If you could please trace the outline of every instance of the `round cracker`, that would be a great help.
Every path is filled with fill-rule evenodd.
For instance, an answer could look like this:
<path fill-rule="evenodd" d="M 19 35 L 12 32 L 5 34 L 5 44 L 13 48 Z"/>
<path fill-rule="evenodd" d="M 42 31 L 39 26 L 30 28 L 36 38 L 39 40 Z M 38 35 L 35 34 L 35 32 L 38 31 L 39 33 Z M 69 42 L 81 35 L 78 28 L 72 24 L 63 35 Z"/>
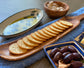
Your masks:
<path fill-rule="evenodd" d="M 60 23 L 66 26 L 70 26 L 68 27 L 73 26 L 73 24 L 67 21 L 59 20 Z"/>
<path fill-rule="evenodd" d="M 24 40 L 18 40 L 17 42 L 18 46 L 24 49 L 33 49 L 33 47 L 28 46 L 22 41 Z"/>
<path fill-rule="evenodd" d="M 59 22 L 56 22 L 56 26 L 57 24 L 58 26 L 66 29 L 66 28 L 70 28 L 69 27 L 64 25 Z"/>
<path fill-rule="evenodd" d="M 17 55 L 22 54 L 23 54 L 27 52 L 27 49 L 23 49 L 18 46 L 17 43 L 14 43 L 10 45 L 9 48 L 10 53 L 15 54 L 19 54 Z"/>
<path fill-rule="evenodd" d="M 45 29 L 46 30 L 51 33 L 55 34 L 59 34 L 59 32 L 53 31 L 53 30 L 49 28 L 49 26 L 45 27 Z"/>
<path fill-rule="evenodd" d="M 51 36 L 56 36 L 56 34 L 54 34 L 46 30 L 44 29 L 46 28 L 42 29 L 44 33 L 45 33 Z"/>
<path fill-rule="evenodd" d="M 32 38 L 33 38 L 39 41 L 45 41 L 45 39 L 43 39 L 38 36 L 34 33 L 31 34 Z"/>
<path fill-rule="evenodd" d="M 35 32 L 35 35 L 41 38 L 42 39 L 48 39 L 48 38 L 37 32 Z"/>
<path fill-rule="evenodd" d="M 34 46 L 38 46 L 38 44 L 32 42 L 27 39 L 27 37 L 25 37 L 22 39 L 25 44 L 29 46 L 36 47 Z"/>
<path fill-rule="evenodd" d="M 65 28 L 59 26 L 55 23 L 51 24 L 51 25 L 56 28 L 61 30 L 65 30 Z M 59 23 L 58 21 L 57 23 Z"/>
<path fill-rule="evenodd" d="M 31 37 L 31 35 L 29 35 L 27 36 L 28 40 L 33 41 L 31 42 L 39 44 L 43 42 L 44 41 L 39 41 Z"/>
<path fill-rule="evenodd" d="M 52 37 L 52 36 L 49 35 L 44 33 L 43 30 L 38 30 L 38 34 L 39 33 L 44 36 L 48 38 L 48 39 Z"/>
<path fill-rule="evenodd" d="M 63 32 L 63 30 L 57 29 L 51 25 L 50 24 L 49 28 L 57 32 Z"/>

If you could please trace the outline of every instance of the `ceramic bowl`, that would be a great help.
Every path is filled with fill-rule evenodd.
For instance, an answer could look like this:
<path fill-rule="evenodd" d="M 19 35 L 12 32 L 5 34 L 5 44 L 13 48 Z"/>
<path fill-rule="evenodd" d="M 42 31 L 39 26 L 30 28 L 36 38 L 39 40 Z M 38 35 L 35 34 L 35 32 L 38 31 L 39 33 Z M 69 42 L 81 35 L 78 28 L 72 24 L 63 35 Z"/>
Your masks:
<path fill-rule="evenodd" d="M 56 3 L 60 6 L 64 8 L 64 10 L 62 11 L 57 10 L 53 10 L 47 7 L 47 4 L 51 1 L 48 1 L 44 3 L 44 9 L 47 14 L 50 18 L 55 19 L 60 17 L 65 16 L 69 9 L 69 5 L 66 4 L 66 3 L 58 1 L 53 1 L 53 3 Z"/>
<path fill-rule="evenodd" d="M 73 46 L 74 48 L 76 48 L 77 51 L 82 57 L 84 59 L 84 53 L 83 50 L 81 49 L 80 45 L 77 44 L 76 42 L 73 41 L 65 42 L 64 43 L 59 43 L 59 44 L 52 44 L 52 45 L 48 45 L 44 47 L 44 51 L 50 62 L 50 61 L 54 68 L 57 68 L 57 64 L 53 62 L 52 58 L 50 57 L 50 51 L 55 48 L 65 47 L 65 46 Z M 83 67 L 80 67 L 83 68 L 84 67 L 84 65 L 83 65 Z M 84 63 L 83 63 L 84 64 Z"/>
<path fill-rule="evenodd" d="M 43 17 L 43 11 L 39 9 L 35 8 L 31 9 L 27 9 L 17 13 L 9 17 L 2 22 L 0 24 L 0 36 L 7 38 L 9 38 L 21 35 L 25 33 L 34 28 L 39 24 Z M 14 23 L 15 22 L 17 23 Z"/>
<path fill-rule="evenodd" d="M 84 39 L 83 41 L 84 37 L 84 32 L 83 32 L 77 36 L 74 41 L 75 41 L 80 45 L 84 52 Z"/>

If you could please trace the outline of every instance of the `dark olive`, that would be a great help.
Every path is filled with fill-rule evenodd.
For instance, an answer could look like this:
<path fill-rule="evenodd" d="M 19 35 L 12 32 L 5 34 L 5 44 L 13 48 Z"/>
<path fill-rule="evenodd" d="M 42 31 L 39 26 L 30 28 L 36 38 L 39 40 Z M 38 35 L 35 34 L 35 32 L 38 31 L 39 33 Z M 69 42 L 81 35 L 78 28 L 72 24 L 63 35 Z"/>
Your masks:
<path fill-rule="evenodd" d="M 75 61 L 73 62 L 72 62 L 69 68 L 79 68 L 83 66 L 83 63 L 79 61 Z"/>
<path fill-rule="evenodd" d="M 50 57 L 53 58 L 56 53 L 61 51 L 60 50 L 59 48 L 55 48 L 51 50 L 53 51 L 50 52 Z"/>
<path fill-rule="evenodd" d="M 66 47 L 64 47 L 60 49 L 60 52 L 63 53 L 68 51 L 68 48 Z"/>
<path fill-rule="evenodd" d="M 83 59 L 81 55 L 77 53 L 72 53 L 73 55 L 73 60 L 77 60 L 76 61 L 78 60 L 79 61 Z"/>
<path fill-rule="evenodd" d="M 63 62 L 67 64 L 68 63 L 70 63 L 73 59 L 73 54 L 71 53 L 69 54 L 68 54 L 63 58 Z"/>
<path fill-rule="evenodd" d="M 70 52 L 65 52 L 62 54 L 64 58 L 67 54 L 70 54 Z"/>
<path fill-rule="evenodd" d="M 56 62 L 58 62 L 58 60 L 62 59 L 62 53 L 61 52 L 57 52 L 55 55 L 53 60 Z"/>
<path fill-rule="evenodd" d="M 68 46 L 69 51 L 72 53 L 77 52 L 75 48 L 71 46 Z"/>

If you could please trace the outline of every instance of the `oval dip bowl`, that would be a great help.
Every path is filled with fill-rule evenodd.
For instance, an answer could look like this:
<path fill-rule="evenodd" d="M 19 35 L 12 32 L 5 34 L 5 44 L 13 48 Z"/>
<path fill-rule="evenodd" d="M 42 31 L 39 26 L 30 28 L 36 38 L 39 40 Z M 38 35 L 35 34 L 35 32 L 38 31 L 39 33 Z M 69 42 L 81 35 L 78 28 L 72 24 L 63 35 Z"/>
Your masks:
<path fill-rule="evenodd" d="M 30 9 L 24 10 L 13 15 L 9 17 L 2 22 L 0 24 L 0 36 L 7 38 L 18 36 L 23 34 L 34 28 L 39 24 L 43 17 L 43 13 L 42 10 L 35 8 L 34 9 Z"/>

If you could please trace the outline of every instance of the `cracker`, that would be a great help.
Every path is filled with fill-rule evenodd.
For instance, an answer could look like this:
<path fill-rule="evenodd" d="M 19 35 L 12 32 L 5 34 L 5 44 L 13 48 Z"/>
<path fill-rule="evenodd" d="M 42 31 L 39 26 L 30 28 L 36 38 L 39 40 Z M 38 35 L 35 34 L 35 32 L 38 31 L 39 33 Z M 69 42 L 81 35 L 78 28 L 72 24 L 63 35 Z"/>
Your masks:
<path fill-rule="evenodd" d="M 44 41 L 39 41 L 31 37 L 31 35 L 29 35 L 27 36 L 28 40 L 33 41 L 31 42 L 39 44 L 43 42 Z"/>
<path fill-rule="evenodd" d="M 59 34 L 59 32 L 53 31 L 53 30 L 49 28 L 49 26 L 45 27 L 45 30 L 49 31 L 51 33 L 55 34 Z"/>
<path fill-rule="evenodd" d="M 25 44 L 29 46 L 36 47 L 34 46 L 38 46 L 38 44 L 32 42 L 27 39 L 27 37 L 25 37 L 22 39 Z"/>
<path fill-rule="evenodd" d="M 17 44 L 18 43 L 14 43 L 10 45 L 9 48 L 10 53 L 15 54 L 19 54 L 17 55 L 22 54 L 23 54 L 27 52 L 27 50 L 25 49 L 20 48 Z"/>
<path fill-rule="evenodd" d="M 60 23 L 66 26 L 70 26 L 68 27 L 73 26 L 73 24 L 67 21 L 59 20 Z"/>
<path fill-rule="evenodd" d="M 34 33 L 34 34 L 42 39 L 48 39 L 48 38 L 37 32 Z"/>
<path fill-rule="evenodd" d="M 46 33 L 48 35 L 52 36 L 56 36 L 56 34 L 54 34 L 46 30 L 44 29 L 46 28 L 42 29 L 44 33 Z"/>
<path fill-rule="evenodd" d="M 63 32 L 63 30 L 57 29 L 51 25 L 50 24 L 49 28 L 57 32 Z"/>
<path fill-rule="evenodd" d="M 59 25 L 57 26 L 67 29 L 65 28 L 69 28 L 69 27 L 64 25 L 59 22 L 54 23 L 57 25 Z"/>
<path fill-rule="evenodd" d="M 34 33 L 31 34 L 32 38 L 33 38 L 40 41 L 45 41 L 45 39 L 43 39 L 38 36 Z"/>
<path fill-rule="evenodd" d="M 49 35 L 43 32 L 43 30 L 38 30 L 38 34 L 39 33 L 44 36 L 48 38 L 48 39 L 52 37 L 52 36 Z"/>
<path fill-rule="evenodd" d="M 56 24 L 56 23 L 52 23 L 51 25 L 56 28 L 61 30 L 65 30 L 66 29 L 57 25 Z M 58 23 L 60 22 L 56 22 Z"/>
<path fill-rule="evenodd" d="M 28 46 L 22 41 L 24 40 L 18 40 L 17 42 L 18 46 L 24 49 L 33 49 L 33 47 Z"/>

